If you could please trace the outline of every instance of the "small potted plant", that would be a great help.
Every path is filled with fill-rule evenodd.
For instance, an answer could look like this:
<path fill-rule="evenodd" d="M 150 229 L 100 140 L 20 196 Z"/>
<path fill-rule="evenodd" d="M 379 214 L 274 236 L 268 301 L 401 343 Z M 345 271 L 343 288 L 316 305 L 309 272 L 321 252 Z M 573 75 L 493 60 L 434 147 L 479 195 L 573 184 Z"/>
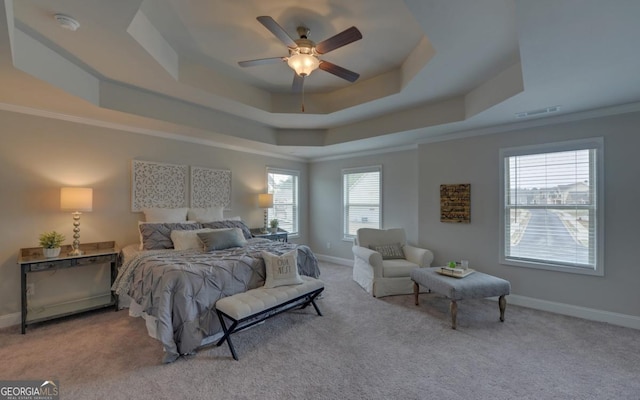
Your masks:
<path fill-rule="evenodd" d="M 272 219 L 271 221 L 270 219 L 270 224 L 271 232 L 273 233 L 277 233 L 278 229 L 278 225 L 279 225 L 278 219 Z"/>
<path fill-rule="evenodd" d="M 61 234 L 54 231 L 42 233 L 39 237 L 39 242 L 43 249 L 43 255 L 46 257 L 57 257 L 60 253 L 60 247 L 66 238 Z"/>

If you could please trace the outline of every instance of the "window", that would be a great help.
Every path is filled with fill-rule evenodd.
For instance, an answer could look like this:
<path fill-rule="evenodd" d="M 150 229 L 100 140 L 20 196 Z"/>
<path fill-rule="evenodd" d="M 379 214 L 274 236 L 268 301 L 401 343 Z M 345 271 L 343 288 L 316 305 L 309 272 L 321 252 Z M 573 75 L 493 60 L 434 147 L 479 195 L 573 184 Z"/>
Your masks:
<path fill-rule="evenodd" d="M 598 275 L 603 275 L 603 197 L 602 193 L 603 149 L 603 139 L 601 138 L 500 150 L 502 180 L 501 207 L 501 238 L 500 254 L 501 262 L 506 264 L 553 270 Z"/>
<path fill-rule="evenodd" d="M 273 194 L 273 207 L 268 210 L 268 219 L 278 219 L 280 228 L 286 231 L 291 235 L 298 235 L 299 212 L 298 208 L 299 178 L 299 172 L 290 170 L 267 168 L 267 179 L 268 193 Z"/>
<path fill-rule="evenodd" d="M 381 166 L 375 166 L 373 167 L 368 167 L 348 169 L 343 170 L 343 226 L 344 238 L 351 238 L 355 237 L 357 230 L 362 227 L 375 228 L 379 229 L 382 225 L 381 216 Z"/>

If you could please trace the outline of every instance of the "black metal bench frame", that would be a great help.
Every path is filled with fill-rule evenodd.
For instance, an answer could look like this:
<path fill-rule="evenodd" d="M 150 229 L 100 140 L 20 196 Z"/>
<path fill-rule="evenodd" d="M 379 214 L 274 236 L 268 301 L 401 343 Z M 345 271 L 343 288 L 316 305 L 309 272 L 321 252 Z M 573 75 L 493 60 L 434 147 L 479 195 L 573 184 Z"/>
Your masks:
<path fill-rule="evenodd" d="M 299 306 L 302 310 L 311 304 L 319 316 L 323 316 L 315 301 L 318 296 L 325 288 L 322 287 L 289 300 L 283 303 L 248 316 L 239 320 L 237 320 L 216 308 L 216 311 L 224 332 L 224 336 L 217 342 L 216 346 L 221 346 L 226 340 L 233 357 L 237 361 L 238 357 L 231 339 L 231 335 L 261 322 L 271 317 Z M 227 328 L 224 317 L 232 321 L 231 326 Z"/>

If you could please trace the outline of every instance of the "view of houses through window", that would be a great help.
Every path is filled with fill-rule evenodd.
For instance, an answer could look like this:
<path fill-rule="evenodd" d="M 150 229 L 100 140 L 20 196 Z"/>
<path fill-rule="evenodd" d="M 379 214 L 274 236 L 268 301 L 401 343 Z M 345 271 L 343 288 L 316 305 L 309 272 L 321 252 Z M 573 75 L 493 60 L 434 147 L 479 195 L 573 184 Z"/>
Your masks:
<path fill-rule="evenodd" d="M 267 168 L 267 179 L 268 193 L 273 194 L 273 208 L 268 209 L 268 220 L 277 219 L 279 224 L 279 228 L 289 232 L 290 236 L 298 234 L 299 212 L 298 208 L 299 176 L 299 172 L 290 170 Z"/>
<path fill-rule="evenodd" d="M 597 261 L 597 241 L 598 207 L 596 170 L 597 148 L 581 148 L 574 150 L 526 154 L 505 155 L 503 160 L 504 164 L 504 244 L 501 256 L 508 261 L 519 261 L 545 264 L 549 266 L 582 268 L 595 270 Z"/>
<path fill-rule="evenodd" d="M 379 229 L 382 225 L 381 211 L 382 207 L 381 200 L 381 166 L 347 169 L 343 170 L 343 206 L 344 238 L 355 237 L 357 230 L 362 227 L 375 228 Z"/>

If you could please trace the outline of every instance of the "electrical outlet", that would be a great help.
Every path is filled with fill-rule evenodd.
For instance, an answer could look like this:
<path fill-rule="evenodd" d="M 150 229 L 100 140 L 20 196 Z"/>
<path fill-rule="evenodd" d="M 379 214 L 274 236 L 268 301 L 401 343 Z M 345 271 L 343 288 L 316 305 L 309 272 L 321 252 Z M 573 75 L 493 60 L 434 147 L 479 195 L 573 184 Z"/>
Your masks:
<path fill-rule="evenodd" d="M 326 248 L 329 249 L 331 249 L 331 242 L 327 242 L 326 244 Z"/>
<path fill-rule="evenodd" d="M 34 283 L 28 283 L 26 289 L 27 287 L 26 292 L 27 296 L 31 296 L 35 295 L 35 287 Z"/>

